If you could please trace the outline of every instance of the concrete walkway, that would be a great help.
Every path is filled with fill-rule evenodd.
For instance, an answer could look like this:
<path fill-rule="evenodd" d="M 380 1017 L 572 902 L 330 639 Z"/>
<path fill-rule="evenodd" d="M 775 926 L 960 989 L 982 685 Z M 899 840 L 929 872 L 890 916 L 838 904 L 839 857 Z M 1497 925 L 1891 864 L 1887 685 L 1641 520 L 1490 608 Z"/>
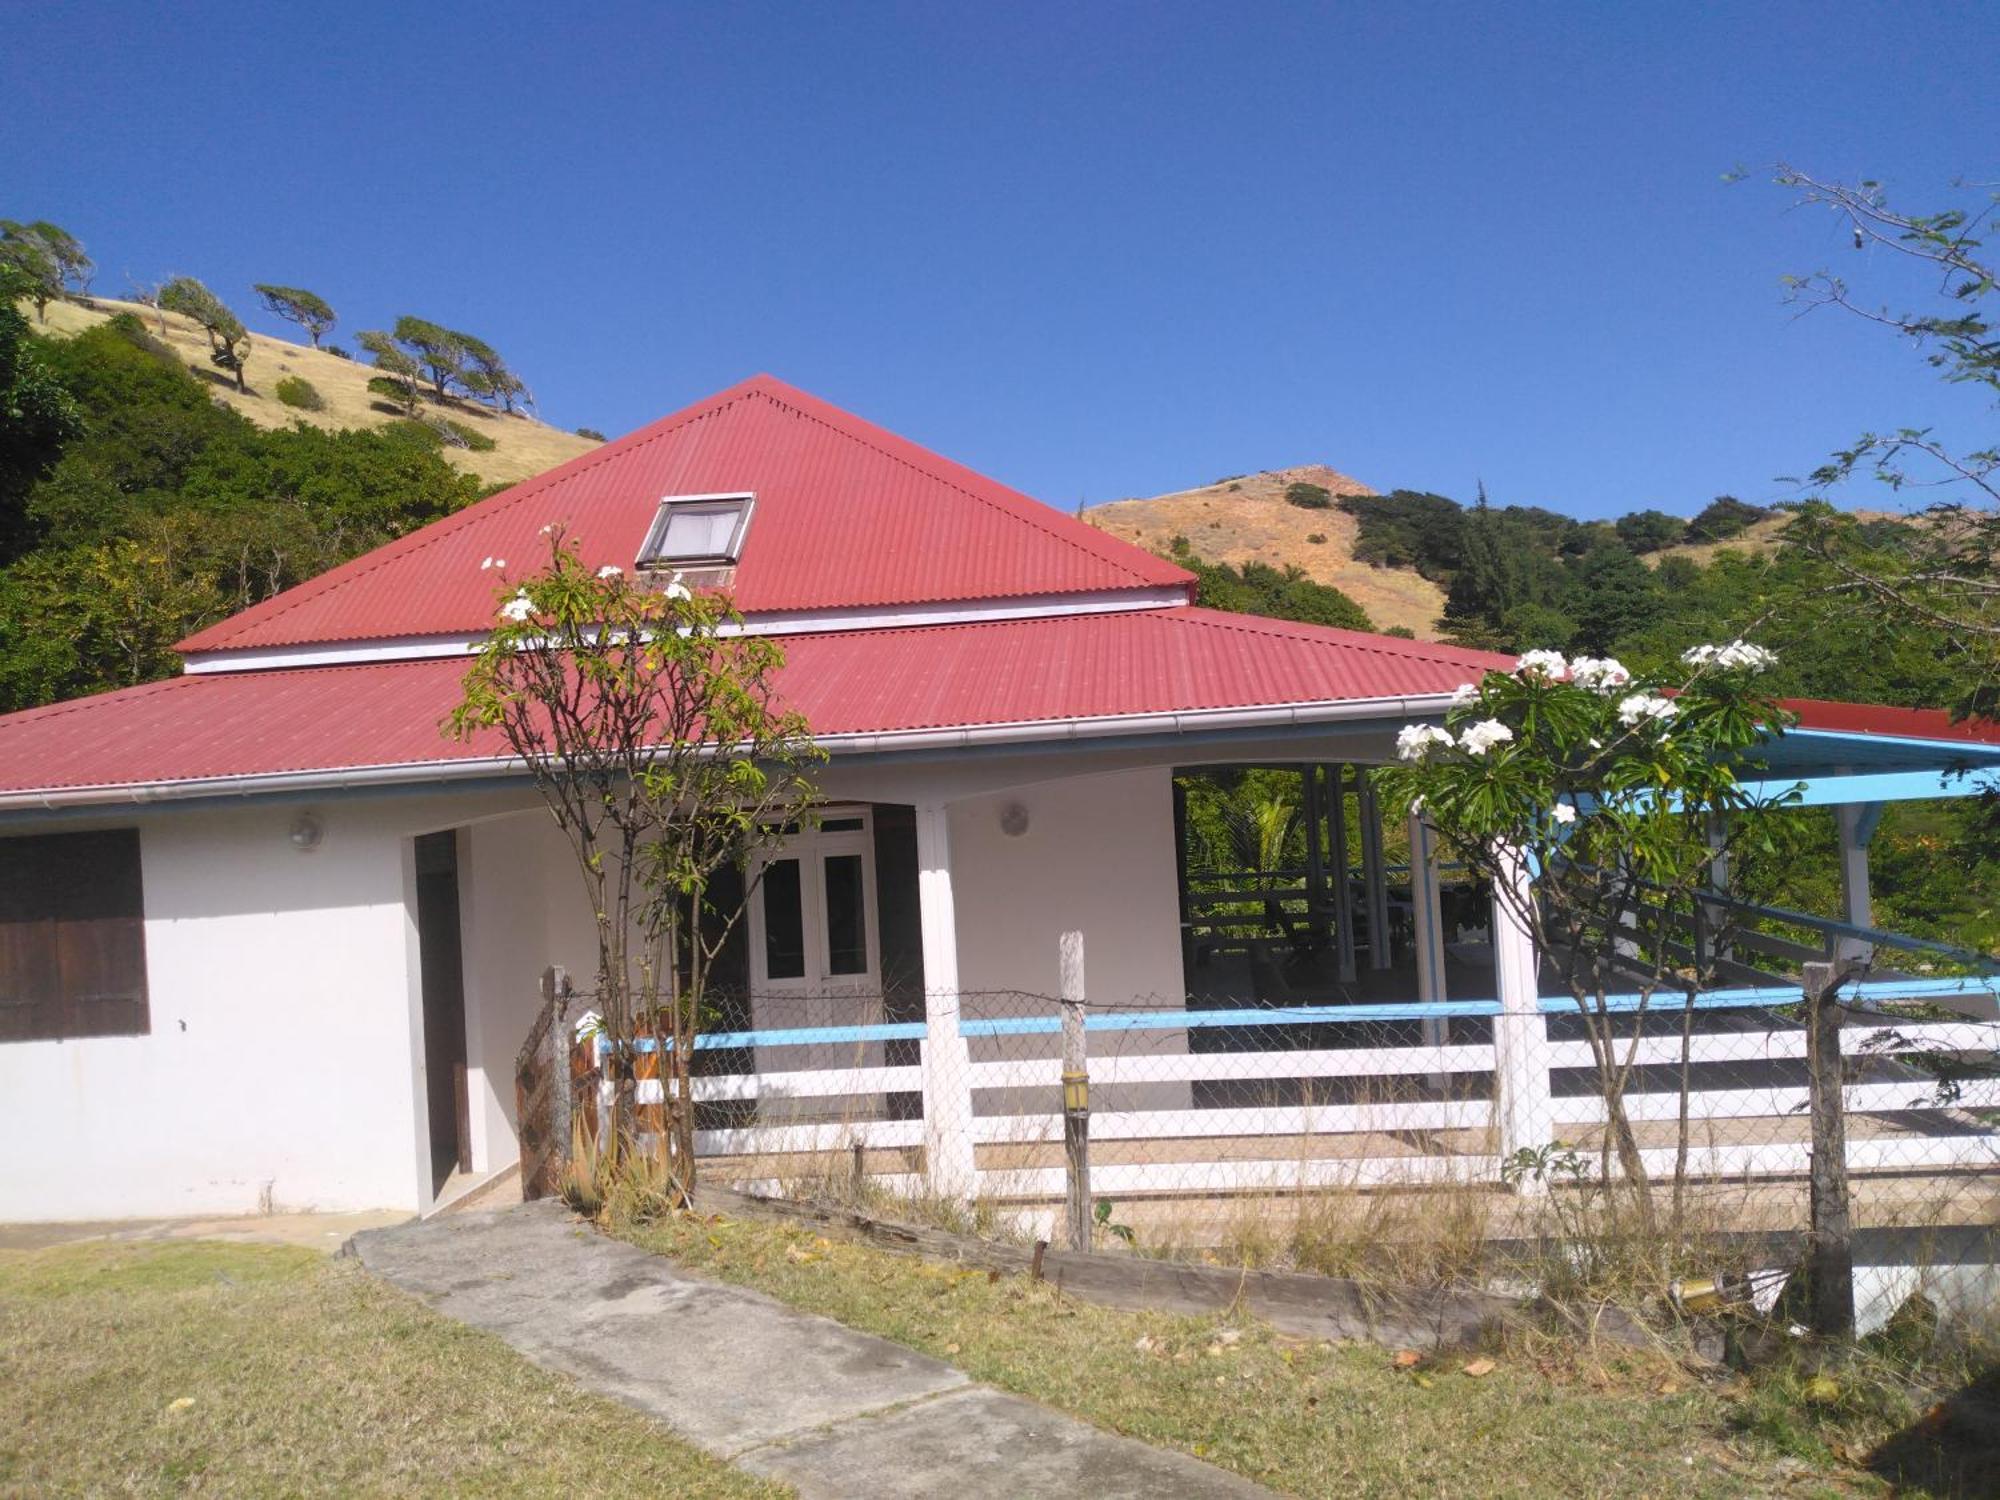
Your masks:
<path fill-rule="evenodd" d="M 660 1419 L 692 1442 L 753 1472 L 790 1483 L 806 1497 L 1092 1497 L 1257 1497 L 1270 1492 L 1183 1455 L 1113 1435 L 1031 1402 L 976 1383 L 949 1365 L 749 1291 L 689 1275 L 667 1260 L 578 1225 L 559 1205 L 543 1202 L 435 1218 L 358 1234 L 351 1245 L 366 1269 L 461 1321 L 495 1333 L 531 1360 Z"/>

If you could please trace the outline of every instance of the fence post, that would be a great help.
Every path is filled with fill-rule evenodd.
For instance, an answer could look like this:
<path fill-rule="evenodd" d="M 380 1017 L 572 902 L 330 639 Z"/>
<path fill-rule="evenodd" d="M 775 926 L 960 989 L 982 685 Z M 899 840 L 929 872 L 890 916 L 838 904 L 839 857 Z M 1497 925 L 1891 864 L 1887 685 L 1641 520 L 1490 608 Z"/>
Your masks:
<path fill-rule="evenodd" d="M 1080 931 L 1067 931 L 1060 937 L 1060 994 L 1062 1013 L 1062 1073 L 1067 1192 L 1067 1221 L 1071 1249 L 1082 1251 L 1090 1249 L 1092 1204 L 1089 1179 L 1089 1114 L 1085 1000 L 1084 937 Z"/>
<path fill-rule="evenodd" d="M 920 923 L 926 996 L 926 1028 L 921 1050 L 927 1173 L 932 1191 L 946 1197 L 971 1200 L 978 1185 L 973 1129 L 973 1110 L 969 1050 L 961 1030 L 958 959 L 947 805 L 937 802 L 920 804 L 916 810 Z"/>
<path fill-rule="evenodd" d="M 1803 967 L 1806 1012 L 1811 1128 L 1808 1277 L 1813 1333 L 1823 1337 L 1849 1338 L 1854 1330 L 1853 1264 L 1845 1131 L 1841 1042 L 1842 1009 L 1835 998 L 1846 969 L 1827 962 L 1807 962 Z"/>
<path fill-rule="evenodd" d="M 1495 1087 L 1500 1159 L 1503 1163 L 1519 1150 L 1544 1145 L 1552 1112 L 1546 1026 L 1539 1010 L 1538 961 L 1530 931 L 1516 905 L 1532 899 L 1532 881 L 1519 849 L 1503 848 L 1500 853 L 1492 903 L 1493 957 L 1500 1012 L 1494 1019 Z M 1523 1174 L 1519 1191 L 1530 1194 L 1547 1190 L 1538 1178 Z"/>

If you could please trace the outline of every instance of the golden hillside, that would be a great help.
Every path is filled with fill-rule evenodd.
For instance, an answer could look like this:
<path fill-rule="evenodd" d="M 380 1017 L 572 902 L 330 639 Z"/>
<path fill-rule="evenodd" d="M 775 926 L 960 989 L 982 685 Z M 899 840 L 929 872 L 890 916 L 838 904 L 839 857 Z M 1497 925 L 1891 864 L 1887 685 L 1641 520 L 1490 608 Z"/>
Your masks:
<path fill-rule="evenodd" d="M 230 376 L 210 363 L 207 336 L 190 320 L 135 303 L 95 297 L 88 307 L 65 301 L 49 303 L 45 324 L 24 307 L 35 332 L 71 336 L 122 312 L 132 312 L 181 356 L 198 377 L 210 382 L 215 396 L 261 426 L 275 428 L 302 421 L 328 429 L 376 427 L 398 419 L 399 415 L 366 389 L 373 367 L 256 331 L 245 370 L 248 393 L 238 393 Z M 448 462 L 491 483 L 511 483 L 539 474 L 598 445 L 594 440 L 557 429 L 525 415 L 502 415 L 472 402 L 455 402 L 426 408 L 492 437 L 496 445 L 490 452 L 447 446 L 441 450 Z M 324 409 L 313 413 L 284 405 L 273 394 L 277 382 L 287 375 L 309 380 L 325 401 Z"/>
<path fill-rule="evenodd" d="M 1301 481 L 1324 487 L 1334 495 L 1376 493 L 1363 484 L 1322 465 L 1304 465 L 1246 475 L 1199 488 L 1154 497 L 1113 502 L 1084 510 L 1083 519 L 1109 533 L 1160 553 L 1167 553 L 1175 536 L 1185 536 L 1192 551 L 1205 560 L 1238 566 L 1254 561 L 1280 568 L 1296 564 L 1317 582 L 1337 587 L 1363 608 L 1379 630 L 1402 626 L 1422 638 L 1435 638 L 1435 622 L 1445 600 L 1441 589 L 1411 570 L 1374 567 L 1353 559 L 1358 522 L 1339 508 L 1309 511 L 1284 500 L 1286 486 Z"/>

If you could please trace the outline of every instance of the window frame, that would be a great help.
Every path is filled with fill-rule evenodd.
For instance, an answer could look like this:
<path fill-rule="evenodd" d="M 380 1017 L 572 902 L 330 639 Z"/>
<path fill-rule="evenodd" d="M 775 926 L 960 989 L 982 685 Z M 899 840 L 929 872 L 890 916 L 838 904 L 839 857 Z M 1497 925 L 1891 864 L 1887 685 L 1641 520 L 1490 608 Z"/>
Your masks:
<path fill-rule="evenodd" d="M 693 568 L 732 565 L 739 559 L 756 502 L 755 492 L 734 491 L 663 496 L 634 562 L 638 571 L 657 572 L 678 568 Z M 721 509 L 725 506 L 734 506 L 737 513 L 725 551 L 665 557 L 659 550 L 665 545 L 672 518 L 679 510 Z"/>
<path fill-rule="evenodd" d="M 0 870 L 0 1021 L 0 1044 L 150 1036 L 151 1026 L 143 841 L 137 826 L 0 837 L 0 855 L 28 862 Z M 83 840 L 96 844 L 96 852 L 83 850 Z"/>

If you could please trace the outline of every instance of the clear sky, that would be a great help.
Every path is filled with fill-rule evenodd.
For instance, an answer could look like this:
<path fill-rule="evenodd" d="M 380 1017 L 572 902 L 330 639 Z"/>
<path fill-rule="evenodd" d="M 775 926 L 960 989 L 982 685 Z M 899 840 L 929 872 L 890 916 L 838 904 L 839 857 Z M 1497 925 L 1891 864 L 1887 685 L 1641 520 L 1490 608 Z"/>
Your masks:
<path fill-rule="evenodd" d="M 623 432 L 760 369 L 790 380 L 1059 506 L 1160 492 L 1251 469 L 1318 460 L 1381 488 L 1399 485 L 1603 515 L 1652 504 L 1687 514 L 1719 491 L 1761 501 L 1861 429 L 1932 421 L 1961 436 L 1989 415 L 1971 391 L 1948 389 L 1883 334 L 1824 312 L 1799 321 L 1780 303 L 1779 275 L 1830 264 L 1867 286 L 1869 266 L 1826 217 L 1795 213 L 1762 169 L 1781 157 L 1828 176 L 1879 176 L 1913 206 L 1936 203 L 1954 177 L 2000 178 L 2000 5 L 1854 5 L 1793 5 L 411 5 L 43 5 L 10 9 L 0 50 L 0 216 L 55 219 L 87 242 L 106 293 L 172 273 L 198 274 L 263 330 L 285 329 L 252 306 L 255 280 L 311 286 L 337 305 L 342 337 L 410 311 L 487 337 L 526 375 L 550 421 Z"/>

